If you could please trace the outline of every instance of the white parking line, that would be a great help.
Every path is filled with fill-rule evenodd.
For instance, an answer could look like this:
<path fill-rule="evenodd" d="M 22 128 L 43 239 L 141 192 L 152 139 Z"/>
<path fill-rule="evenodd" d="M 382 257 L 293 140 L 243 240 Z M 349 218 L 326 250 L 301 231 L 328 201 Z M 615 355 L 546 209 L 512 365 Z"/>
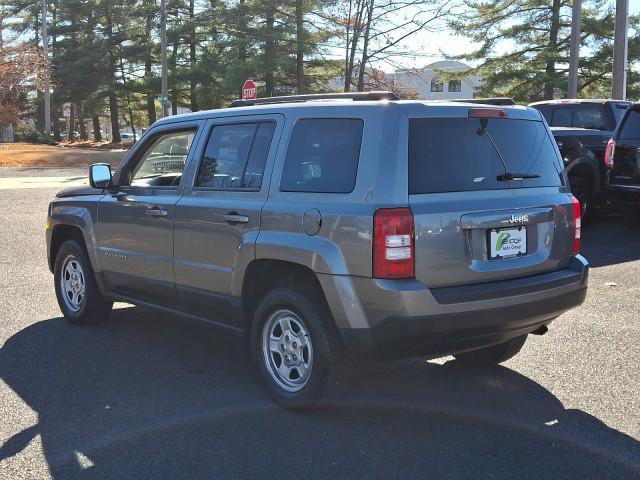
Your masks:
<path fill-rule="evenodd" d="M 37 188 L 58 188 L 62 189 L 77 186 L 88 185 L 88 178 L 85 176 L 60 176 L 56 177 L 8 177 L 0 178 L 0 189 L 14 189 Z"/>

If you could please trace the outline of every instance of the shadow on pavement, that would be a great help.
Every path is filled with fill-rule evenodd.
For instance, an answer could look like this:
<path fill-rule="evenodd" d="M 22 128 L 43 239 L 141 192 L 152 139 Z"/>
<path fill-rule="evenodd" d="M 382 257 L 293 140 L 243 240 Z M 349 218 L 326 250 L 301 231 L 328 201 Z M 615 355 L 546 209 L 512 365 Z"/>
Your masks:
<path fill-rule="evenodd" d="M 38 415 L 38 424 L 16 434 L 0 447 L 0 460 L 18 454 L 37 434 L 41 435 L 44 453 L 54 478 L 428 478 L 640 478 L 640 443 L 582 411 L 565 409 L 559 400 L 540 385 L 508 368 L 467 369 L 451 361 L 442 365 L 419 360 L 357 366 L 350 384 L 342 386 L 332 404 L 311 413 L 289 413 L 274 406 L 266 397 L 249 362 L 242 337 L 136 307 L 114 310 L 111 321 L 103 327 L 77 328 L 58 318 L 35 323 L 11 337 L 0 351 L 0 376 Z"/>
<path fill-rule="evenodd" d="M 640 260 L 640 230 L 631 230 L 624 226 L 619 216 L 613 215 L 601 215 L 590 222 L 582 231 L 582 247 L 581 252 L 588 260 L 591 267 L 598 267 Z"/>

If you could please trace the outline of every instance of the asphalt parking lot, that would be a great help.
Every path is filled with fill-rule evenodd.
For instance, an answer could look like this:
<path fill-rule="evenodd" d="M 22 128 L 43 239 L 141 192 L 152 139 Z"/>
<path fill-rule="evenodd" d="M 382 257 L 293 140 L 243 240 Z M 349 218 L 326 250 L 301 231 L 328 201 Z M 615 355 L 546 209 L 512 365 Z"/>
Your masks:
<path fill-rule="evenodd" d="M 591 262 L 590 290 L 585 305 L 560 317 L 543 337 L 530 337 L 521 354 L 502 366 L 488 369 L 465 369 L 450 358 L 427 362 L 418 358 L 391 364 L 358 364 L 350 383 L 343 386 L 330 404 L 314 413 L 294 414 L 275 408 L 260 387 L 248 361 L 241 337 L 137 307 L 121 306 L 105 326 L 81 328 L 68 325 L 60 316 L 46 259 L 43 225 L 47 204 L 57 190 L 46 185 L 38 188 L 0 188 L 0 201 L 0 479 L 81 478 L 275 478 L 369 478 L 640 479 L 640 231 L 627 231 L 614 216 L 600 219 L 584 231 L 584 254 Z"/>

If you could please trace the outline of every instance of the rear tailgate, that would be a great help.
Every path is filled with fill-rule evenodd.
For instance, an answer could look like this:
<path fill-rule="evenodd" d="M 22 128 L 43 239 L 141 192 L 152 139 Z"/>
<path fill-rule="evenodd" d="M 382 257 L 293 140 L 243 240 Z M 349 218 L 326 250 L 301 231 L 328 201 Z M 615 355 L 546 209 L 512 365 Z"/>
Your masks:
<path fill-rule="evenodd" d="M 487 118 L 483 112 L 468 113 L 472 109 L 464 111 L 464 117 L 450 118 L 410 118 L 409 126 L 409 203 L 414 215 L 416 245 L 416 277 L 430 288 L 479 283 L 520 277 L 565 268 L 571 260 L 573 235 L 573 211 L 570 198 L 563 184 L 562 165 L 553 140 L 543 123 L 535 118 L 522 119 L 522 110 L 514 112 L 504 108 L 507 118 Z"/>

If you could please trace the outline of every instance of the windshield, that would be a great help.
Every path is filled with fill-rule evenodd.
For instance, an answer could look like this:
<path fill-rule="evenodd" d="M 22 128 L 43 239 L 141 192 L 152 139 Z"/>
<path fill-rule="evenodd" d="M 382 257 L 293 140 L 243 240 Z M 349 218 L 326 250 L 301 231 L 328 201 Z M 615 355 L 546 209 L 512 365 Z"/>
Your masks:
<path fill-rule="evenodd" d="M 549 186 L 562 186 L 562 166 L 546 129 L 541 122 L 525 120 L 462 118 L 423 118 L 410 120 L 409 145 L 409 190 L 411 194 Z M 529 176 L 523 180 L 505 180 L 505 174 Z"/>

